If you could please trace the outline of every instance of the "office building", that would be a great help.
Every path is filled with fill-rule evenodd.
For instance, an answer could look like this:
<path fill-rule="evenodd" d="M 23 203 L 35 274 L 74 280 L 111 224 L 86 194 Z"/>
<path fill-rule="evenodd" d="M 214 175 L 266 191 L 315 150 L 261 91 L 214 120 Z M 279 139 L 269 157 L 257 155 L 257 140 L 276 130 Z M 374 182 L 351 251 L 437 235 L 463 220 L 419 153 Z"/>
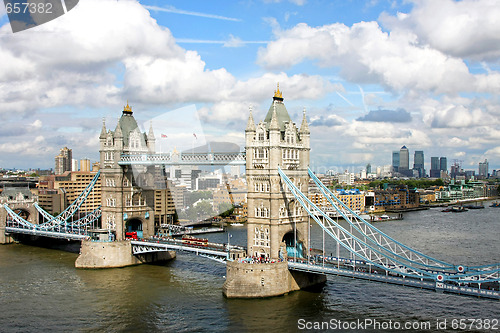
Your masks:
<path fill-rule="evenodd" d="M 424 161 L 424 152 L 422 151 L 415 151 L 414 156 L 414 161 L 413 168 L 417 173 L 418 171 L 418 177 L 421 178 L 425 176 Z"/>
<path fill-rule="evenodd" d="M 484 162 L 479 162 L 479 178 L 488 178 L 489 174 L 489 172 L 488 167 L 489 169 L 489 164 L 487 159 L 486 158 Z"/>
<path fill-rule="evenodd" d="M 440 171 L 444 171 L 447 172 L 447 158 L 445 157 L 440 157 L 440 161 L 439 159 L 440 166 L 439 169 Z"/>
<path fill-rule="evenodd" d="M 72 150 L 66 147 L 65 147 L 60 150 L 60 154 L 55 157 L 55 174 L 58 175 L 62 174 L 67 171 L 71 171 L 72 169 Z"/>
<path fill-rule="evenodd" d="M 400 158 L 399 151 L 393 151 L 392 154 L 392 168 L 393 172 L 398 172 L 399 170 Z"/>
<path fill-rule="evenodd" d="M 91 164 L 90 160 L 85 158 L 85 159 L 80 160 L 80 171 L 85 172 L 90 172 L 91 170 Z"/>
<path fill-rule="evenodd" d="M 441 176 L 442 172 L 446 173 L 447 171 L 447 158 L 445 157 L 431 157 L 431 164 L 430 177 L 433 178 L 442 178 Z"/>
<path fill-rule="evenodd" d="M 72 159 L 72 164 L 71 171 L 79 171 L 79 161 L 75 159 Z"/>
<path fill-rule="evenodd" d="M 407 147 L 405 146 L 404 146 L 400 149 L 399 156 L 399 169 L 401 173 L 401 170 L 408 170 L 409 168 L 409 151 Z"/>

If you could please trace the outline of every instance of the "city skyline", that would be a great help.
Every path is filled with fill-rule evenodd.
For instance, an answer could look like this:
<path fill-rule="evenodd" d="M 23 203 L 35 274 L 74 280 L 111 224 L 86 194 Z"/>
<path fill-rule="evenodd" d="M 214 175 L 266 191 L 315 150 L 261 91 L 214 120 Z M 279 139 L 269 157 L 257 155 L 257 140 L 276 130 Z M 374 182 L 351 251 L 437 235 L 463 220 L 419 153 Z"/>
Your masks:
<path fill-rule="evenodd" d="M 253 105 L 255 117 L 263 117 L 278 81 L 292 119 L 299 118 L 305 106 L 311 127 L 311 165 L 331 169 L 361 169 L 368 163 L 376 166 L 391 165 L 390 151 L 405 144 L 413 152 L 417 147 L 428 156 L 447 156 L 449 161 L 462 160 L 464 169 L 478 169 L 478 163 L 487 159 L 491 170 L 500 168 L 499 124 L 500 100 L 496 94 L 499 85 L 500 25 L 497 21 L 500 9 L 489 1 L 387 1 L 334 3 L 318 1 L 246 1 L 216 6 L 203 2 L 180 2 L 84 0 L 64 16 L 35 28 L 12 34 L 4 8 L 0 5 L 0 56 L 9 66 L 1 66 L 0 115 L 4 121 L 0 127 L 0 168 L 51 168 L 59 149 L 66 146 L 94 161 L 98 159 L 98 138 L 102 117 L 110 124 L 115 124 L 128 98 L 141 125 L 163 113 L 195 104 L 207 141 L 230 141 L 244 147 L 244 133 L 249 105 Z M 430 171 L 430 161 L 427 157 L 424 167 Z M 457 20 L 467 13 L 468 21 Z M 445 28 L 453 21 L 453 31 Z"/>

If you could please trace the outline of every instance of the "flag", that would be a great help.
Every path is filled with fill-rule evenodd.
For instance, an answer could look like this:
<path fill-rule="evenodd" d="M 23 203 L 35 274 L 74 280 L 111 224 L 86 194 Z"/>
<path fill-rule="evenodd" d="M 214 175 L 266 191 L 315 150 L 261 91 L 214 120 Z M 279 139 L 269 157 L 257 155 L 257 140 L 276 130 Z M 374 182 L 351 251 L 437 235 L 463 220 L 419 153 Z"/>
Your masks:
<path fill-rule="evenodd" d="M 161 134 L 161 138 L 167 138 L 167 135 L 165 134 Z"/>
<path fill-rule="evenodd" d="M 197 138 L 197 137 L 195 133 L 193 133 L 193 135 L 195 138 L 196 140 Z"/>

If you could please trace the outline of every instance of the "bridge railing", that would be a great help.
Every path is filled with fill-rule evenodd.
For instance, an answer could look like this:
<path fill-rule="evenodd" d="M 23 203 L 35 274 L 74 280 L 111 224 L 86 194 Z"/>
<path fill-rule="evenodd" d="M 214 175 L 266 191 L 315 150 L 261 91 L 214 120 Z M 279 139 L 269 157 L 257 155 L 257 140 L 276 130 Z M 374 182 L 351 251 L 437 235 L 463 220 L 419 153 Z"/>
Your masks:
<path fill-rule="evenodd" d="M 458 271 L 455 265 L 433 258 L 411 248 L 397 241 L 384 233 L 375 227 L 370 223 L 366 221 L 344 203 L 322 183 L 310 169 L 308 169 L 309 175 L 331 206 L 341 216 L 364 238 L 376 245 L 384 248 L 408 262 L 417 265 L 421 265 L 426 268 L 435 269 L 444 269 Z"/>
<path fill-rule="evenodd" d="M 500 281 L 500 269 L 490 269 L 486 271 L 472 271 L 466 272 L 463 267 L 457 271 L 450 271 L 445 268 L 436 269 L 433 267 L 427 267 L 422 264 L 413 262 L 400 253 L 396 253 L 374 241 L 361 231 L 355 234 L 348 230 L 331 218 L 310 201 L 308 197 L 301 192 L 286 175 L 279 167 L 278 172 L 281 178 L 296 199 L 307 212 L 312 219 L 338 244 L 354 255 L 355 258 L 361 258 L 369 264 L 388 272 L 416 278 L 420 278 L 429 279 L 440 282 L 447 280 L 461 282 L 473 281 L 477 283 Z"/>
<path fill-rule="evenodd" d="M 46 221 L 40 225 L 51 227 L 61 224 L 66 224 L 69 219 L 74 216 L 75 212 L 78 211 L 89 195 L 93 191 L 94 187 L 98 180 L 100 176 L 100 170 L 95 175 L 91 181 L 84 190 L 65 210 L 55 217 L 47 212 L 37 204 L 33 205 L 42 215 L 48 221 Z"/>

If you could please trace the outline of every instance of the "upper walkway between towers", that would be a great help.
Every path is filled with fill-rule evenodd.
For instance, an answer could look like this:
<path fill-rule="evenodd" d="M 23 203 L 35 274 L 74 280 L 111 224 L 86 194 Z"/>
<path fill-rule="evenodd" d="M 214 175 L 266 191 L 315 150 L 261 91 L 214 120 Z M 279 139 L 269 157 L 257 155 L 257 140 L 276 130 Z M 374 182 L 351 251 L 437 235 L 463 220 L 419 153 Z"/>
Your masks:
<path fill-rule="evenodd" d="M 122 166 L 129 165 L 219 165 L 223 166 L 226 165 L 245 165 L 246 161 L 246 156 L 245 152 L 221 152 L 199 153 L 179 152 L 177 153 L 147 154 L 122 154 L 118 164 Z"/>

